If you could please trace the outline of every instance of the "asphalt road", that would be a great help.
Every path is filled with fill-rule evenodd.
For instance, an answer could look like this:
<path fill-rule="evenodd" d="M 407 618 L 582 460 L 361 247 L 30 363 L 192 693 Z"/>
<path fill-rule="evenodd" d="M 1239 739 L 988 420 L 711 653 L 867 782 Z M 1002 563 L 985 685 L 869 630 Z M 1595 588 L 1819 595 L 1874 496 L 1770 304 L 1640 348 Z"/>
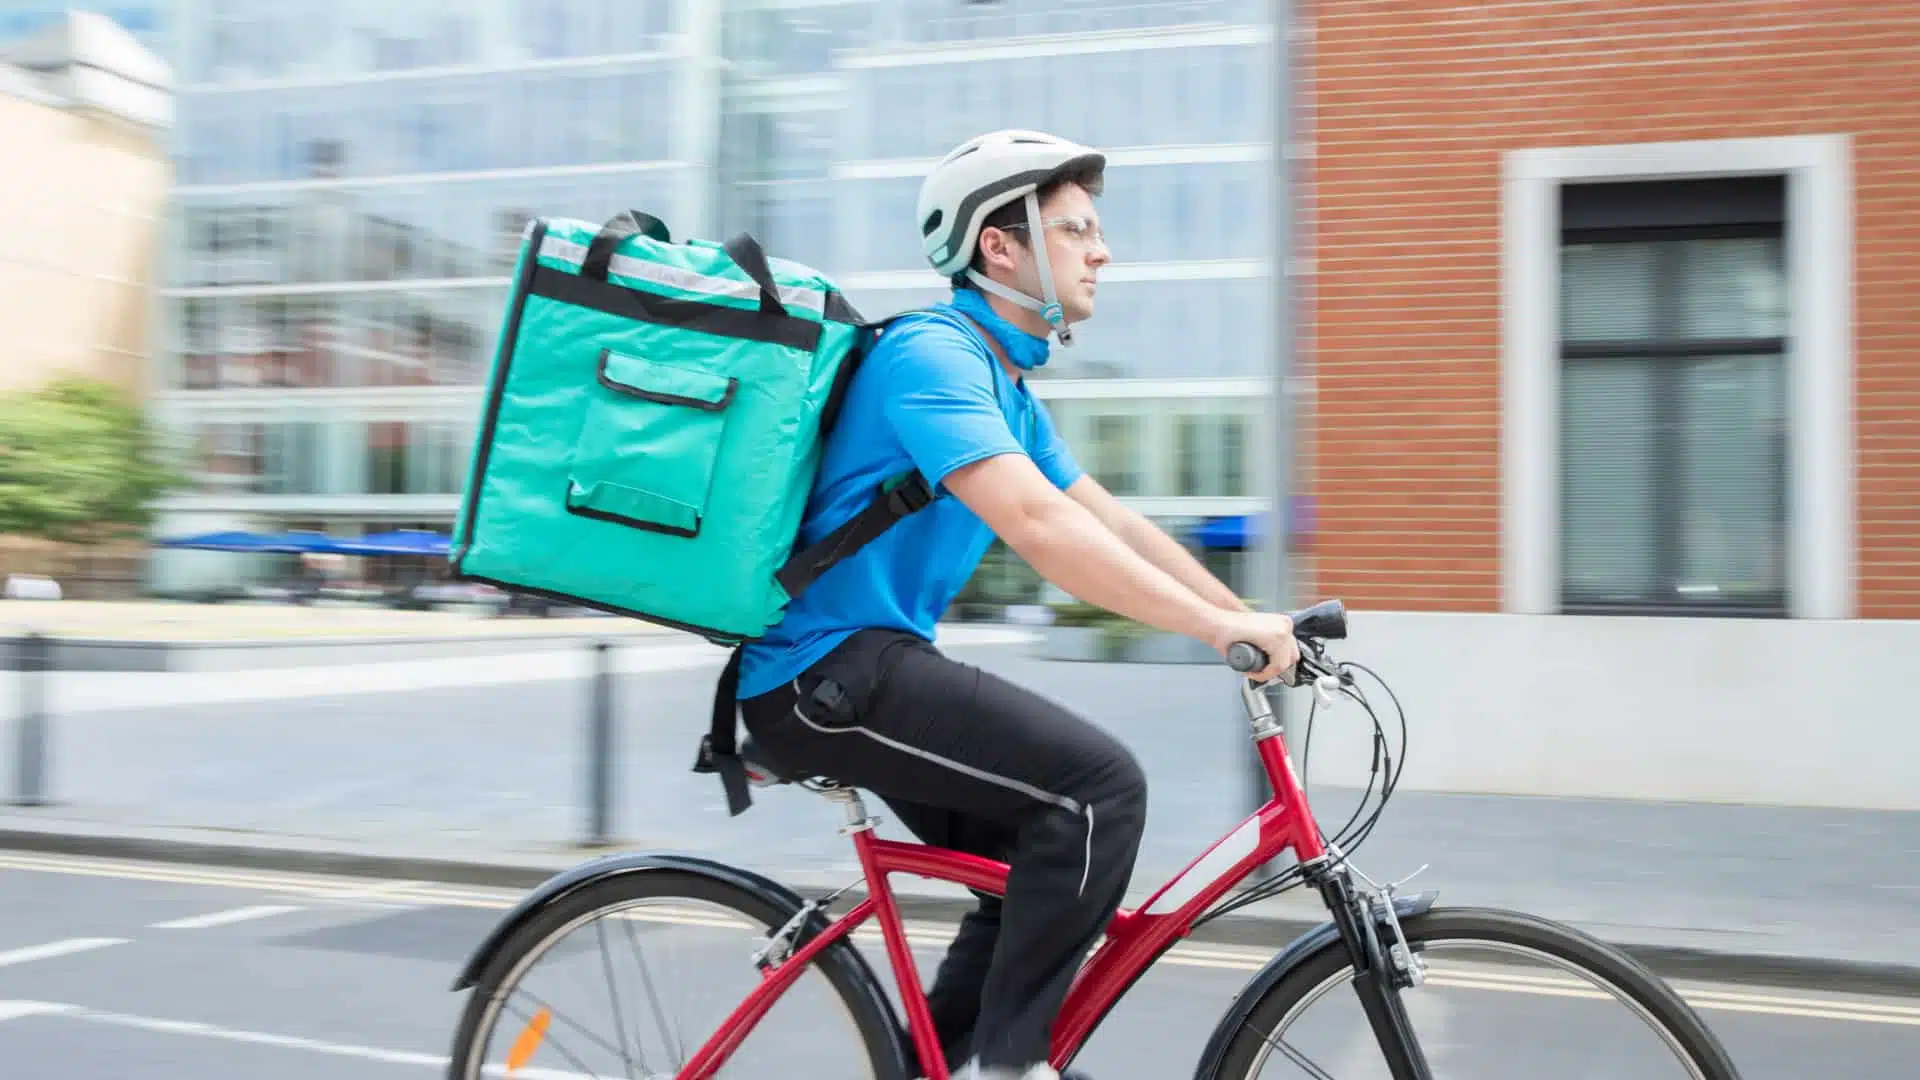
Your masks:
<path fill-rule="evenodd" d="M 9 1080 L 307 1078 L 428 1076 L 441 1072 L 462 998 L 447 989 L 456 966 L 515 894 L 462 887 L 6 854 L 0 856 L 0 1061 Z M 1790 990 L 1686 984 L 1682 987 L 1728 1044 L 1746 1076 L 1758 1080 L 1910 1078 L 1920 1055 L 1920 1003 Z M 1552 986 L 1493 976 L 1455 991 L 1447 1007 L 1418 1018 L 1437 1061 L 1471 1060 L 1462 1075 L 1485 1077 L 1658 1076 L 1615 1058 L 1621 1038 Z M 1140 983 L 1094 1038 L 1078 1064 L 1100 1079 L 1187 1076 L 1215 1018 L 1262 957 L 1251 949 L 1178 949 Z M 827 1047 L 816 1015 L 795 1015 L 800 1037 L 749 1043 L 740 1075 L 802 1076 Z M 737 938 L 723 949 L 707 943 L 654 971 L 665 983 L 744 966 Z M 1379 1074 L 1353 1063 L 1353 1041 L 1336 1033 L 1319 1048 L 1302 1047 L 1337 1080 Z M 580 979 L 547 984 L 587 1001 L 600 986 L 599 951 L 573 961 Z M 702 940 L 714 932 L 697 918 L 674 917 L 640 931 L 649 944 L 683 928 Z M 569 1064 L 543 1049 L 535 1076 L 564 1076 Z M 1276 1059 L 1265 1076 L 1306 1076 Z M 939 944 L 942 927 L 916 928 L 923 942 Z M 563 1017 L 591 1018 L 549 994 Z M 636 1039 L 657 1029 L 636 1020 Z M 557 1022 L 550 1043 L 563 1042 Z"/>

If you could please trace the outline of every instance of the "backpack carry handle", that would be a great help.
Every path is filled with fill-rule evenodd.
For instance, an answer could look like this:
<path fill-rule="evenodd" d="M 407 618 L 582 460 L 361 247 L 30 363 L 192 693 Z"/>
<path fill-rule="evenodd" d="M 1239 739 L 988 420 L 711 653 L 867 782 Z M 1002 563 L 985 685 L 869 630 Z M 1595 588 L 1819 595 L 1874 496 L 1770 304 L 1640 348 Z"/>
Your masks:
<path fill-rule="evenodd" d="M 644 234 L 662 243 L 671 243 L 670 231 L 660 219 L 644 212 L 626 210 L 607 221 L 590 244 L 581 269 L 582 276 L 605 282 L 607 278 L 614 249 L 622 242 L 636 235 Z"/>
<path fill-rule="evenodd" d="M 726 241 L 722 246 L 727 255 L 757 284 L 760 290 L 760 311 L 764 314 L 789 315 L 780 299 L 763 249 L 750 234 L 743 232 Z"/>

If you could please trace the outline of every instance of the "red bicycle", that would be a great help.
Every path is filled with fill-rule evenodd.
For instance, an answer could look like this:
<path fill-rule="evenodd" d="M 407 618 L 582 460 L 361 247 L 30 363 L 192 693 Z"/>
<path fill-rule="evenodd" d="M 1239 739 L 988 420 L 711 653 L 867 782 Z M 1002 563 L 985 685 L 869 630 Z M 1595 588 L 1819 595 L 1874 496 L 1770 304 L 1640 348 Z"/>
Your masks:
<path fill-rule="evenodd" d="M 1737 1072 L 1718 1040 L 1683 999 L 1635 959 L 1577 930 L 1529 915 L 1492 909 L 1434 907 L 1435 893 L 1401 896 L 1354 870 L 1349 857 L 1376 823 L 1399 778 L 1385 731 L 1355 676 L 1366 668 L 1331 658 L 1325 643 L 1347 636 L 1345 608 L 1331 600 L 1293 613 L 1302 659 L 1289 687 L 1311 687 L 1317 709 L 1340 698 L 1358 703 L 1374 723 L 1375 765 L 1359 809 L 1331 839 L 1317 825 L 1263 685 L 1242 681 L 1253 739 L 1273 797 L 1134 909 L 1121 909 L 1082 967 L 1054 1028 L 1051 1062 L 1065 1069 L 1124 993 L 1204 922 L 1302 884 L 1318 891 L 1330 918 L 1277 951 L 1240 991 L 1202 1049 L 1196 1075 L 1203 1080 L 1239 1080 L 1283 1061 L 1320 1080 L 1334 1075 L 1290 1033 L 1307 1009 L 1347 982 L 1362 1015 L 1328 1050 L 1346 1076 L 1365 1071 L 1399 1080 L 1492 1074 L 1452 1068 L 1469 1024 L 1455 1002 L 1415 1019 L 1410 1004 L 1433 991 L 1458 992 L 1466 1003 L 1507 995 L 1489 1026 L 1500 1076 L 1661 1076 L 1646 1057 L 1595 1074 L 1596 1053 L 1616 1055 L 1636 1032 L 1673 1075 L 1702 1080 L 1735 1080 Z M 826 779 L 758 773 L 756 784 L 797 783 L 841 804 L 863 875 L 851 885 L 813 900 L 745 869 L 678 854 L 626 853 L 595 859 L 546 881 L 494 927 L 454 982 L 455 990 L 472 989 L 455 1036 L 449 1076 L 593 1076 L 702 1080 L 739 1061 L 751 1037 L 765 1038 L 769 1064 L 740 1074 L 943 1080 L 949 1075 L 929 1013 L 912 947 L 940 943 L 904 921 L 889 879 L 908 873 L 999 896 L 1005 890 L 1006 865 L 958 852 L 878 838 L 859 792 Z M 1615 1034 L 1584 1012 L 1574 1021 L 1573 1065 L 1541 1058 L 1540 1010 L 1551 1003 L 1583 1008 L 1598 999 L 1625 1004 L 1629 1031 Z M 741 987 L 706 995 L 707 1013 L 692 1023 L 668 1020 L 663 1003 L 627 1008 L 624 1003 L 686 972 L 740 977 Z M 875 922 L 898 993 L 899 1011 L 854 939 Z M 830 1063 L 819 1056 L 834 1020 L 847 1027 L 852 1061 Z M 661 959 L 661 942 L 682 931 L 693 940 L 693 961 L 677 965 Z M 1265 668 L 1258 650 L 1243 644 L 1229 651 L 1229 664 L 1242 673 Z M 561 944 L 589 924 L 600 947 L 598 962 Z M 804 982 L 823 991 L 826 1008 L 785 1010 Z M 1231 896 L 1236 887 L 1289 852 L 1295 862 Z M 767 1035 L 776 1004 L 799 1028 L 792 1035 Z M 828 908 L 863 880 L 867 893 L 835 918 Z M 745 927 L 749 941 L 722 948 L 718 933 Z M 552 959 L 561 973 L 535 983 L 532 968 Z M 623 981 L 615 972 L 615 953 L 638 961 Z M 587 1023 L 604 1012 L 612 1032 L 593 1032 Z M 562 1008 L 562 997 L 584 988 L 583 1004 Z M 1462 969 L 1436 971 L 1458 953 Z"/>

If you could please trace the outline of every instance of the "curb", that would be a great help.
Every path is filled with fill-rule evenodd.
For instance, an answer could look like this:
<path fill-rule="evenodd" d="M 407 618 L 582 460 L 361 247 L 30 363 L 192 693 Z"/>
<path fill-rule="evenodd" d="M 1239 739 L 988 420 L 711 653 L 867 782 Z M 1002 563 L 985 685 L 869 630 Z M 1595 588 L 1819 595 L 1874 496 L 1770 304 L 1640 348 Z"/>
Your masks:
<path fill-rule="evenodd" d="M 571 865 L 606 852 L 598 849 L 572 848 L 572 857 L 510 862 L 135 836 L 0 828 L 0 850 L 7 850 L 373 878 L 422 880 L 436 883 L 529 889 Z M 1733 982 L 1834 992 L 1920 997 L 1920 965 L 1877 963 L 1603 939 L 1669 979 Z M 1215 918 L 1189 935 L 1191 941 L 1279 949 L 1323 920 L 1286 915 L 1234 913 Z M 955 921 L 973 906 L 969 899 L 895 890 L 902 916 L 925 921 Z M 795 884 L 795 891 L 810 899 L 827 894 L 827 887 Z M 845 895 L 860 897 L 865 892 L 855 887 Z"/>

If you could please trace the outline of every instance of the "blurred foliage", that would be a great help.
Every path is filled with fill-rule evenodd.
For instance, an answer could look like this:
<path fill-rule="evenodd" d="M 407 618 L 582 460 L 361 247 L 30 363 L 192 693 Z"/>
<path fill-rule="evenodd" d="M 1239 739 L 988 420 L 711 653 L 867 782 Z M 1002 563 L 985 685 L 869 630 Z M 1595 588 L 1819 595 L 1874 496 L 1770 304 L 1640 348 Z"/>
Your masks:
<path fill-rule="evenodd" d="M 185 478 L 167 462 L 160 436 L 137 401 L 119 389 L 100 381 L 68 376 L 37 389 L 0 395 L 0 533 L 33 536 L 66 542 L 95 543 L 142 533 L 151 521 L 151 502 Z"/>

